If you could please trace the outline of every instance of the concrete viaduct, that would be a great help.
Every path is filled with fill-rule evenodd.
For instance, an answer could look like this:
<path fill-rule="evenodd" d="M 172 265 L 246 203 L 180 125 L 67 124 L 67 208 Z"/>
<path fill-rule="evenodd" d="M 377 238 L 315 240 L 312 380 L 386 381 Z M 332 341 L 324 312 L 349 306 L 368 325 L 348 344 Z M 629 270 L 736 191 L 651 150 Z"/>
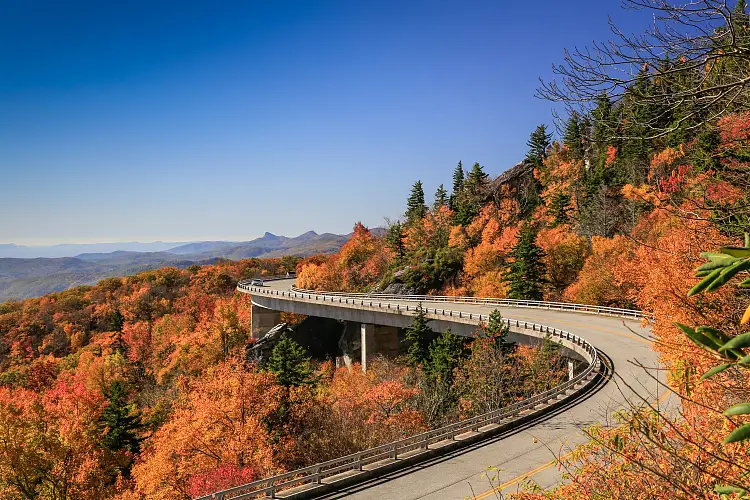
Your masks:
<path fill-rule="evenodd" d="M 456 334 L 471 335 L 479 322 L 479 317 L 498 309 L 518 327 L 510 340 L 527 344 L 545 335 L 537 329 L 539 324 L 565 331 L 595 347 L 603 369 L 586 394 L 522 425 L 472 445 L 439 455 L 413 466 L 355 481 L 317 495 L 311 492 L 305 498 L 402 499 L 432 499 L 495 498 L 497 492 L 508 493 L 514 491 L 526 480 L 532 480 L 541 488 L 549 488 L 562 480 L 553 460 L 586 441 L 581 429 L 596 423 L 611 424 L 614 412 L 644 398 L 663 406 L 674 405 L 673 401 L 664 399 L 665 391 L 651 375 L 635 364 L 658 366 L 657 354 L 652 350 L 648 329 L 642 327 L 637 312 L 594 307 L 544 303 L 519 302 L 461 298 L 419 297 L 402 297 L 320 292 L 288 293 L 295 280 L 266 281 L 264 287 L 252 287 L 241 283 L 237 289 L 252 296 L 253 337 L 261 335 L 280 321 L 279 312 L 290 312 L 360 323 L 361 360 L 364 368 L 374 352 L 392 350 L 396 328 L 410 326 L 417 301 L 432 309 L 430 325 L 434 331 L 442 331 L 449 327 Z M 569 356 L 583 359 L 590 355 L 575 341 L 562 341 Z M 488 467 L 497 467 L 496 489 L 492 489 L 484 473 Z M 277 494 L 276 498 L 301 498 L 304 496 Z"/>

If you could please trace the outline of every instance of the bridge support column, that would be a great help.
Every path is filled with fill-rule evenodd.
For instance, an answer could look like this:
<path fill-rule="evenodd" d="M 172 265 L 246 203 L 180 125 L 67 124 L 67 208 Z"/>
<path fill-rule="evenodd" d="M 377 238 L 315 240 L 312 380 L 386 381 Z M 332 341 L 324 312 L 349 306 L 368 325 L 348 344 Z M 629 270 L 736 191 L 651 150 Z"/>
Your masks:
<path fill-rule="evenodd" d="M 573 379 L 575 374 L 574 371 L 574 363 L 572 360 L 568 360 L 568 376 L 569 380 L 572 380 Z"/>
<path fill-rule="evenodd" d="M 373 358 L 376 351 L 375 330 L 375 325 L 362 323 L 360 328 L 361 332 L 360 351 L 361 349 L 361 365 L 363 373 L 367 371 L 368 360 Z"/>
<path fill-rule="evenodd" d="M 251 314 L 252 331 L 250 336 L 254 339 L 258 339 L 262 337 L 275 326 L 281 323 L 281 312 L 254 305 L 252 305 Z"/>

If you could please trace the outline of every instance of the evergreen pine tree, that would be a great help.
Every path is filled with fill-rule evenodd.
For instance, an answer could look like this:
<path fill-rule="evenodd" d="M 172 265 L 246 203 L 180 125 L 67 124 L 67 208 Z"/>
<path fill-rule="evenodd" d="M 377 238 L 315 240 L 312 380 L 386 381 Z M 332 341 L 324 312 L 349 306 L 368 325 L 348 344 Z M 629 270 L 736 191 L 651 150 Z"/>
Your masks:
<path fill-rule="evenodd" d="M 115 332 L 121 332 L 124 324 L 124 317 L 119 309 L 116 309 L 115 311 L 109 314 L 106 318 L 106 323 L 105 327 L 108 331 Z"/>
<path fill-rule="evenodd" d="M 549 208 L 553 218 L 552 227 L 555 227 L 559 225 L 567 224 L 570 220 L 570 215 L 569 215 L 571 199 L 569 195 L 563 192 L 556 192 L 552 197 Z"/>
<path fill-rule="evenodd" d="M 591 114 L 593 123 L 592 128 L 593 152 L 592 165 L 596 168 L 603 168 L 606 158 L 608 146 L 617 126 L 614 119 L 613 114 L 612 104 L 607 95 L 603 94 L 596 99 L 596 105 Z"/>
<path fill-rule="evenodd" d="M 526 157 L 526 160 L 539 168 L 543 166 L 543 161 L 547 156 L 547 150 L 551 143 L 552 134 L 547 132 L 546 125 L 542 124 L 537 127 L 530 137 L 527 143 L 529 150 Z"/>
<path fill-rule="evenodd" d="M 541 300 L 543 296 L 544 275 L 545 271 L 543 262 L 544 252 L 536 243 L 537 233 L 536 229 L 527 222 L 522 226 L 518 236 L 518 241 L 510 253 L 512 261 L 505 274 L 504 279 L 509 285 L 508 298 L 524 300 Z"/>
<path fill-rule="evenodd" d="M 284 336 L 273 349 L 271 356 L 267 363 L 267 369 L 276 375 L 277 382 L 281 385 L 286 387 L 306 385 L 314 383 L 313 370 L 310 360 L 305 349 L 292 339 L 286 336 Z"/>
<path fill-rule="evenodd" d="M 643 67 L 626 93 L 627 102 L 623 104 L 623 122 L 622 135 L 626 138 L 618 158 L 627 168 L 615 168 L 616 178 L 612 179 L 612 183 L 623 184 L 628 183 L 639 185 L 646 181 L 649 165 L 649 160 L 652 147 L 651 140 L 647 139 L 652 127 L 656 126 L 655 120 L 660 116 L 658 109 L 649 99 L 653 89 L 650 73 L 648 67 Z"/>
<path fill-rule="evenodd" d="M 488 321 L 484 328 L 484 334 L 488 337 L 495 338 L 500 348 L 506 351 L 511 350 L 514 345 L 512 342 L 508 342 L 507 337 L 510 332 L 510 326 L 503 320 L 502 315 L 499 310 L 495 309 L 491 313 Z"/>
<path fill-rule="evenodd" d="M 465 185 L 469 189 L 474 193 L 475 193 L 482 187 L 486 184 L 490 177 L 484 171 L 482 166 L 476 161 L 468 174 Z"/>
<path fill-rule="evenodd" d="M 464 184 L 464 174 L 461 161 L 459 161 L 453 174 L 453 190 L 452 192 L 454 196 L 458 194 L 463 188 Z"/>
<path fill-rule="evenodd" d="M 449 201 L 449 207 L 454 211 L 458 211 L 459 202 L 460 196 L 463 190 L 464 184 L 464 172 L 462 167 L 462 163 L 463 162 L 459 161 L 455 170 L 453 174 L 453 186 Z"/>
<path fill-rule="evenodd" d="M 432 342 L 429 346 L 427 359 L 425 365 L 425 370 L 429 377 L 437 381 L 450 385 L 452 382 L 455 368 L 459 365 L 465 351 L 464 340 L 459 336 L 454 334 L 448 329 Z"/>
<path fill-rule="evenodd" d="M 398 221 L 389 225 L 385 237 L 387 246 L 394 254 L 397 260 L 404 256 L 406 251 L 403 240 L 404 235 L 402 222 Z"/>
<path fill-rule="evenodd" d="M 448 206 L 449 202 L 448 195 L 447 191 L 444 189 L 443 184 L 440 184 L 435 194 L 433 206 L 433 210 L 436 212 L 440 210 L 440 208 L 444 206 Z"/>
<path fill-rule="evenodd" d="M 568 149 L 572 157 L 579 160 L 583 158 L 584 153 L 583 136 L 580 117 L 576 111 L 572 111 L 567 121 L 563 139 L 563 143 Z"/>
<path fill-rule="evenodd" d="M 484 171 L 482 166 L 477 161 L 468 173 L 462 190 L 458 196 L 454 197 L 453 208 L 455 212 L 454 222 L 465 226 L 471 223 L 473 219 L 479 212 L 486 201 L 487 201 L 484 187 L 488 184 L 489 176 Z"/>
<path fill-rule="evenodd" d="M 416 367 L 423 364 L 427 359 L 428 355 L 429 337 L 431 330 L 429 326 L 425 311 L 420 302 L 416 309 L 416 313 L 409 328 L 406 331 L 405 338 L 405 342 L 410 342 L 407 353 L 407 362 L 409 366 Z"/>
<path fill-rule="evenodd" d="M 413 222 L 421 220 L 424 216 L 426 212 L 425 199 L 423 188 L 421 181 L 416 181 L 413 186 L 411 193 L 407 201 L 407 210 L 405 216 L 407 224 L 412 224 Z"/>
<path fill-rule="evenodd" d="M 142 428 L 140 413 L 134 409 L 134 405 L 127 403 L 127 392 L 124 384 L 120 381 L 114 381 L 105 393 L 108 403 L 102 412 L 97 425 L 101 438 L 100 444 L 102 448 L 114 453 L 124 453 L 131 457 L 139 454 L 141 440 L 136 433 Z M 128 478 L 132 459 L 128 459 L 116 472 L 120 472 Z"/>

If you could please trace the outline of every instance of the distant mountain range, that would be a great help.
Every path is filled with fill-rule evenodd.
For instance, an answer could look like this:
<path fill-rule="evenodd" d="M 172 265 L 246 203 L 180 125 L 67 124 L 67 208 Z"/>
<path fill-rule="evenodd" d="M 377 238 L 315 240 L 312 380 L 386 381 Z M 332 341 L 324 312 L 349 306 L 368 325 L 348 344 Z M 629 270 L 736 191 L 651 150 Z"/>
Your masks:
<path fill-rule="evenodd" d="M 151 252 L 161 252 L 190 242 L 159 242 L 150 243 L 132 242 L 108 243 L 78 244 L 62 244 L 47 246 L 29 246 L 12 244 L 0 244 L 0 258 L 49 258 L 72 257 L 82 253 L 102 253 L 118 251 Z"/>
<path fill-rule="evenodd" d="M 44 247 L 28 247 L 10 244 L 0 245 L 0 301 L 33 297 L 79 285 L 89 285 L 111 276 L 122 276 L 167 266 L 186 267 L 193 264 L 210 264 L 221 258 L 236 260 L 254 257 L 261 258 L 281 257 L 288 255 L 307 256 L 322 253 L 335 253 L 351 235 L 321 234 L 310 231 L 293 238 L 266 233 L 263 237 L 243 242 L 212 241 L 177 243 L 113 243 L 74 245 L 59 245 Z M 75 250 L 80 251 L 72 255 L 58 255 Z"/>

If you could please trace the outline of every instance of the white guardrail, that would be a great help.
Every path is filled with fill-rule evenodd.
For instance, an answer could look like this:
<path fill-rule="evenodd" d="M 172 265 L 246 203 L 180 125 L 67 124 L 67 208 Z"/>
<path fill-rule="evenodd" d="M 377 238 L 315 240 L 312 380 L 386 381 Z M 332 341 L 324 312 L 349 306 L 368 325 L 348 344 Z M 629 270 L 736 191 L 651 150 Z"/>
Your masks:
<path fill-rule="evenodd" d="M 522 300 L 460 296 L 410 295 L 405 295 L 374 293 L 353 293 L 318 291 L 298 288 L 293 286 L 290 290 L 302 293 L 332 296 L 343 296 L 387 300 L 396 300 L 420 302 L 437 302 L 464 303 L 484 305 L 494 305 L 508 307 L 533 308 L 551 310 L 570 311 L 635 319 L 652 318 L 649 314 L 637 310 L 580 304 L 529 300 Z"/>
<path fill-rule="evenodd" d="M 525 329 L 540 332 L 564 343 L 576 345 L 588 362 L 587 368 L 573 378 L 553 388 L 509 406 L 409 437 L 349 455 L 221 491 L 196 499 L 205 500 L 248 499 L 262 497 L 278 498 L 277 493 L 304 485 L 314 486 L 324 484 L 325 479 L 332 480 L 336 475 L 360 471 L 387 460 L 397 460 L 406 454 L 411 458 L 420 451 L 431 450 L 430 446 L 448 441 L 461 442 L 457 437 L 493 425 L 507 428 L 525 421 L 548 408 L 549 401 L 563 401 L 588 385 L 594 379 L 600 368 L 600 359 L 595 347 L 584 339 L 571 333 L 543 325 L 515 320 L 503 319 L 513 329 Z M 368 307 L 402 312 L 416 309 L 371 299 L 391 298 L 400 300 L 433 301 L 437 299 L 446 302 L 453 301 L 495 305 L 508 305 L 512 303 L 539 303 L 532 301 L 507 301 L 499 299 L 479 299 L 463 297 L 403 296 L 379 294 L 345 294 L 296 289 L 288 290 L 274 290 L 249 285 L 252 280 L 243 280 L 237 287 L 240 291 L 255 294 L 285 297 L 297 300 L 330 302 L 351 307 Z M 465 323 L 475 321 L 479 323 L 489 321 L 489 315 L 425 307 L 426 314 L 449 317 L 453 321 Z M 272 277 L 263 280 L 270 281 L 286 277 Z"/>

